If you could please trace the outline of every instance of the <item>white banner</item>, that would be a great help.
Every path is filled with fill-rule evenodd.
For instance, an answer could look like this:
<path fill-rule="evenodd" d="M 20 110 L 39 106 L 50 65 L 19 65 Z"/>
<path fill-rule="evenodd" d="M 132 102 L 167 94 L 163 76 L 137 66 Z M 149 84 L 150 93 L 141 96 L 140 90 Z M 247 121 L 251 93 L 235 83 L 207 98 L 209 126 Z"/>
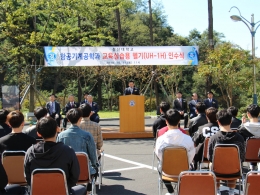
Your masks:
<path fill-rule="evenodd" d="M 113 66 L 136 65 L 198 65 L 198 46 L 144 46 L 104 47 L 55 47 L 49 46 L 44 48 L 45 66 Z"/>

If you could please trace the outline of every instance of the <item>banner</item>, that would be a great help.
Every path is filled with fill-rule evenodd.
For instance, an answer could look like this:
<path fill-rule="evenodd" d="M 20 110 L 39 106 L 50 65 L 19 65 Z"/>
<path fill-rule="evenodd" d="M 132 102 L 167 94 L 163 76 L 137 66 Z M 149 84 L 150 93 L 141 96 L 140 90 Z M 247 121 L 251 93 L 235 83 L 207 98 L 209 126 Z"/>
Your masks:
<path fill-rule="evenodd" d="M 2 85 L 1 87 L 2 93 L 2 108 L 11 111 L 16 110 L 20 110 L 19 93 L 19 87 L 14 85 L 10 86 L 6 85 Z"/>
<path fill-rule="evenodd" d="M 198 58 L 199 58 L 197 46 L 141 46 L 109 47 L 56 47 L 48 46 L 44 48 L 45 66 L 114 66 L 137 65 L 198 65 Z"/>

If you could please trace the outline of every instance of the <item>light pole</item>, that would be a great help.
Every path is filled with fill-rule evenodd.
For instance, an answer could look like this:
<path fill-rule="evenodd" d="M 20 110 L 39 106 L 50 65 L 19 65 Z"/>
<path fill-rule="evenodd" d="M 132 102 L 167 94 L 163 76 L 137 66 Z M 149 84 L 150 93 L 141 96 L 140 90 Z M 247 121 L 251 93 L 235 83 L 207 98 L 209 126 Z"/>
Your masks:
<path fill-rule="evenodd" d="M 252 40 L 252 61 L 255 57 L 255 35 L 256 31 L 260 25 L 260 24 L 258 24 L 260 21 L 259 21 L 255 23 L 254 20 L 254 14 L 251 15 L 251 22 L 250 22 L 242 16 L 239 9 L 235 6 L 234 6 L 230 8 L 229 12 L 234 8 L 238 10 L 239 14 L 239 16 L 235 15 L 230 16 L 231 19 L 236 22 L 237 21 L 242 21 L 248 28 L 251 34 Z M 253 104 L 257 104 L 256 84 L 256 66 L 255 64 L 253 60 L 253 90 L 254 91 L 253 98 Z"/>

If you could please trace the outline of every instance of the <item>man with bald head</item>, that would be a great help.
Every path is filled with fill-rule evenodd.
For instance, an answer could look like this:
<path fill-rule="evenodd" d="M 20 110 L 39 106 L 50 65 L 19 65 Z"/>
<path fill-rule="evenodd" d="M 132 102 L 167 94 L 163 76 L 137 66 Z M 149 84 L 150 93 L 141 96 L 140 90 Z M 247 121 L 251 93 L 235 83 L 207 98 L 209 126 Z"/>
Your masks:
<path fill-rule="evenodd" d="M 192 99 L 189 103 L 188 106 L 189 104 L 189 113 L 190 119 L 191 119 L 197 116 L 198 114 L 196 112 L 196 105 L 199 101 L 200 103 L 200 100 L 198 100 L 198 96 L 197 93 L 193 93 L 192 95 Z"/>

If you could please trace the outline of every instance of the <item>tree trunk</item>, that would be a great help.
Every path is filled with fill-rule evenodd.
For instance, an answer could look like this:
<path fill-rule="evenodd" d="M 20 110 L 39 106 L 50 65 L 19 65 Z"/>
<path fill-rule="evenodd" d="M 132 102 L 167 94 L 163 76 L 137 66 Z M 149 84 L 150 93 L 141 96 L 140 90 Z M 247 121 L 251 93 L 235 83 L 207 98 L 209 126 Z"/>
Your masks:
<path fill-rule="evenodd" d="M 82 94 L 81 80 L 82 79 L 78 78 L 78 102 L 81 102 Z"/>
<path fill-rule="evenodd" d="M 98 80 L 98 101 L 99 109 L 102 110 L 102 80 L 99 75 Z"/>
<path fill-rule="evenodd" d="M 122 46 L 123 45 L 122 40 L 122 32 L 121 25 L 120 12 L 118 7 L 115 11 L 116 15 L 116 18 L 118 26 L 118 42 L 119 46 Z"/>
<path fill-rule="evenodd" d="M 30 89 L 29 104 L 29 112 L 33 112 L 34 110 L 34 90 L 32 84 L 33 86 L 33 74 L 32 70 L 33 71 L 31 67 L 30 69 L 29 75 Z"/>
<path fill-rule="evenodd" d="M 61 71 L 61 68 L 59 68 L 57 73 L 55 77 L 54 85 L 53 90 L 53 94 L 56 94 L 58 85 L 59 83 Z"/>
<path fill-rule="evenodd" d="M 209 44 L 209 48 L 213 50 L 214 48 L 213 30 L 213 11 L 212 0 L 208 0 L 208 36 Z"/>

